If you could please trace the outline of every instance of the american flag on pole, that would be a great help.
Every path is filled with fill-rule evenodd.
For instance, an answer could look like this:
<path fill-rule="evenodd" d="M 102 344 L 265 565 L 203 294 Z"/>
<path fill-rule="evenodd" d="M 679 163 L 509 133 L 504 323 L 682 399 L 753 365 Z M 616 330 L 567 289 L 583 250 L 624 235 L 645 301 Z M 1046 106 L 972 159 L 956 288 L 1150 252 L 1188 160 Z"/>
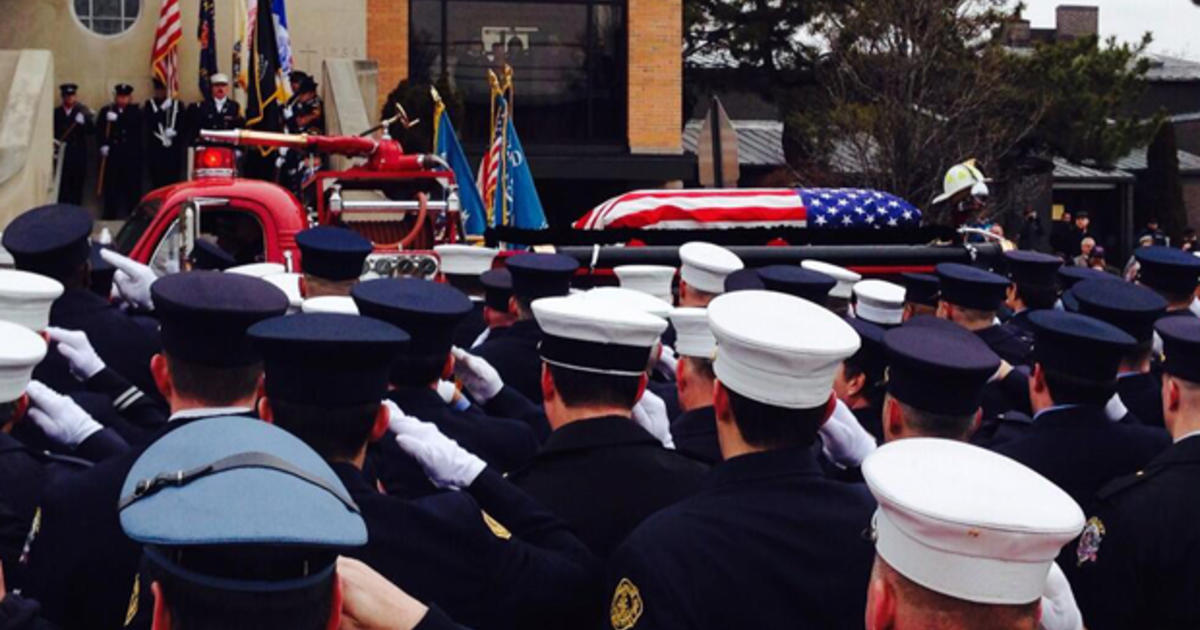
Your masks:
<path fill-rule="evenodd" d="M 647 190 L 630 192 L 606 201 L 574 223 L 576 229 L 596 230 L 628 228 L 653 229 L 718 229 L 784 227 L 823 230 L 846 229 L 897 229 L 919 227 L 922 211 L 897 196 L 873 190 L 837 188 L 767 189 Z"/>
<path fill-rule="evenodd" d="M 154 47 L 152 53 L 152 72 L 166 87 L 171 98 L 178 98 L 179 82 L 178 46 L 182 32 L 179 0 L 164 0 L 161 8 L 156 30 Z"/>
<path fill-rule="evenodd" d="M 482 194 L 484 206 L 488 212 L 488 225 L 495 225 L 494 209 L 505 149 L 505 137 L 507 117 L 507 106 L 504 98 L 496 98 L 497 109 L 493 127 L 493 135 L 488 152 L 484 156 L 480 166 L 477 184 Z"/>

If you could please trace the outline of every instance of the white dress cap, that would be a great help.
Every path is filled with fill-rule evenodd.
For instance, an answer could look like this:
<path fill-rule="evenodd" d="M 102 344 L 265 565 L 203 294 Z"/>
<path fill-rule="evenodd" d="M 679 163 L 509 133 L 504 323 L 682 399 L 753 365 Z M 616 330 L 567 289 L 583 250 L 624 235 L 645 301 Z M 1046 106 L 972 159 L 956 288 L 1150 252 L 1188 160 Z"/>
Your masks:
<path fill-rule="evenodd" d="M 17 323 L 0 321 L 0 337 L 3 341 L 0 345 L 0 403 L 12 402 L 21 397 L 29 383 L 34 367 L 46 356 L 47 344 L 39 334 Z"/>
<path fill-rule="evenodd" d="M 821 261 L 808 259 L 801 262 L 803 268 L 823 273 L 837 280 L 837 284 L 829 293 L 830 297 L 839 298 L 848 300 L 851 296 L 853 286 L 862 279 L 861 275 L 845 268 Z"/>
<path fill-rule="evenodd" d="M 263 277 L 264 280 L 279 288 L 287 295 L 289 302 L 289 312 L 294 312 L 299 311 L 304 298 L 301 294 L 299 284 L 303 274 L 295 273 L 280 273 Z"/>
<path fill-rule="evenodd" d="M 675 351 L 682 356 L 706 359 L 712 359 L 716 348 L 716 341 L 709 327 L 707 311 L 701 308 L 687 307 L 682 307 L 671 310 L 669 318 L 676 332 L 676 338 Z"/>
<path fill-rule="evenodd" d="M 900 285 L 877 279 L 861 280 L 853 286 L 853 292 L 856 298 L 854 309 L 854 313 L 857 318 L 870 322 L 883 325 L 897 325 L 902 323 L 906 289 Z"/>
<path fill-rule="evenodd" d="M 352 298 L 348 296 L 321 296 L 305 299 L 301 306 L 302 313 L 327 313 L 357 315 L 359 314 L 357 306 Z"/>
<path fill-rule="evenodd" d="M 462 244 L 435 245 L 434 250 L 441 262 L 440 269 L 445 274 L 457 275 L 478 276 L 490 270 L 499 250 Z"/>
<path fill-rule="evenodd" d="M 740 258 L 727 249 L 710 243 L 702 242 L 689 242 L 680 247 L 679 253 L 682 263 L 680 270 L 681 279 L 689 285 L 699 290 L 712 294 L 724 294 L 724 283 L 726 276 L 735 271 L 742 269 L 744 265 Z"/>
<path fill-rule="evenodd" d="M 539 350 L 542 359 L 552 365 L 589 372 L 638 377 L 646 372 L 651 353 L 667 326 L 666 320 L 643 311 L 614 303 L 598 309 L 594 298 L 590 299 L 583 295 L 564 297 L 552 297 L 535 300 L 532 304 L 533 313 L 543 335 Z"/>
<path fill-rule="evenodd" d="M 880 557 L 906 578 L 932 591 L 975 603 L 1019 605 L 1036 601 L 1042 596 L 1050 566 L 1063 546 L 1079 534 L 1085 525 L 1083 512 L 1067 493 L 1033 470 L 1009 458 L 963 442 L 936 438 L 908 438 L 883 445 L 865 460 L 862 467 L 863 477 L 879 503 L 875 516 L 876 550 Z"/>
<path fill-rule="evenodd" d="M 675 267 L 657 265 L 621 265 L 613 268 L 613 272 L 617 277 L 621 287 L 645 293 L 661 299 L 669 303 L 673 302 L 672 284 L 676 273 Z"/>
<path fill-rule="evenodd" d="M 64 291 L 63 285 L 54 279 L 30 272 L 8 269 L 0 269 L 0 320 L 16 323 L 36 332 L 44 330 L 48 324 L 51 305 Z"/>
<path fill-rule="evenodd" d="M 720 296 L 712 301 L 707 310 L 710 328 L 717 342 L 714 372 L 723 385 L 737 393 L 764 404 L 791 409 L 809 409 L 825 404 L 830 398 L 835 373 L 839 365 L 858 350 L 860 343 L 859 335 L 843 319 L 824 308 L 804 299 L 771 291 L 745 290 Z"/>
<path fill-rule="evenodd" d="M 226 273 L 262 278 L 268 276 L 286 272 L 286 267 L 279 263 L 264 262 L 260 263 L 253 263 L 231 267 L 225 270 Z"/>
<path fill-rule="evenodd" d="M 15 262 L 10 253 L 0 244 L 0 268 L 14 268 Z M 0 238 L 2 238 L 3 233 L 0 231 Z"/>
<path fill-rule="evenodd" d="M 671 303 L 643 292 L 621 287 L 606 286 L 592 289 L 581 293 L 573 294 L 576 298 L 587 300 L 598 309 L 606 309 L 610 307 L 631 309 L 641 311 L 663 319 L 667 318 L 672 309 Z"/>

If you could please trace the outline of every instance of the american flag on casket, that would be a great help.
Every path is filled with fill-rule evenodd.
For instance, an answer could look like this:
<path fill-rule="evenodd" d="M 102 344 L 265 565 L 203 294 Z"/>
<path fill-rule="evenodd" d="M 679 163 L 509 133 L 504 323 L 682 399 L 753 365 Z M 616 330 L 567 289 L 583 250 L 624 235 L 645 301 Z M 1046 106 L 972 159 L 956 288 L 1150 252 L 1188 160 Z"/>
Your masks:
<path fill-rule="evenodd" d="M 921 211 L 903 199 L 891 194 L 867 189 L 831 188 L 781 188 L 775 189 L 643 190 L 626 193 L 602 203 L 573 224 L 576 229 L 593 230 L 632 228 L 668 230 L 694 230 L 779 227 L 827 230 L 842 229 L 879 229 L 914 228 L 920 225 Z"/>

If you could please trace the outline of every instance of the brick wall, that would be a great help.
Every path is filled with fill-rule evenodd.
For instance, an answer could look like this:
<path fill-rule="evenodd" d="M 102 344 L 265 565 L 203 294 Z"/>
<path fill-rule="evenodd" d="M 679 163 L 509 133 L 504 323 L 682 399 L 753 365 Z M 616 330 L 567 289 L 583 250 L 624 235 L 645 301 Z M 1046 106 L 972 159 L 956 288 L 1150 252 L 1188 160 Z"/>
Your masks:
<path fill-rule="evenodd" d="M 409 0 L 368 0 L 367 13 L 367 57 L 378 62 L 378 84 L 376 108 L 372 115 L 377 116 L 388 95 L 398 82 L 408 76 L 409 16 Z"/>
<path fill-rule="evenodd" d="M 628 0 L 628 43 L 629 77 L 628 140 L 631 150 L 636 153 L 680 153 L 682 129 L 682 0 Z"/>
<path fill-rule="evenodd" d="M 1098 34 L 1099 7 L 1093 6 L 1074 6 L 1064 5 L 1056 8 L 1056 22 L 1057 38 L 1067 40 Z"/>

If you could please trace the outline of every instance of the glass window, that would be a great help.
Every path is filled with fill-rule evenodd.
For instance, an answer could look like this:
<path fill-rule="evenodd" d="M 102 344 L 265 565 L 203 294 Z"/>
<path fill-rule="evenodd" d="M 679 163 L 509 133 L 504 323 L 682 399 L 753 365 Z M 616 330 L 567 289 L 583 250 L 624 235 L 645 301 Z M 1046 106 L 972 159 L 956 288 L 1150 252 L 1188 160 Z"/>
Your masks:
<path fill-rule="evenodd" d="M 141 0 L 73 0 L 74 13 L 81 23 L 90 30 L 100 35 L 113 35 L 121 33 L 129 29 L 136 21 L 140 12 Z"/>
<path fill-rule="evenodd" d="M 625 0 L 534 0 L 519 2 L 492 2 L 484 0 L 412 0 L 411 11 L 410 73 L 415 81 L 432 82 L 445 75 L 466 106 L 461 132 L 465 143 L 485 144 L 490 125 L 490 89 L 487 76 L 490 69 L 502 79 L 505 63 L 513 68 L 515 92 L 513 112 L 524 144 L 625 144 Z"/>

